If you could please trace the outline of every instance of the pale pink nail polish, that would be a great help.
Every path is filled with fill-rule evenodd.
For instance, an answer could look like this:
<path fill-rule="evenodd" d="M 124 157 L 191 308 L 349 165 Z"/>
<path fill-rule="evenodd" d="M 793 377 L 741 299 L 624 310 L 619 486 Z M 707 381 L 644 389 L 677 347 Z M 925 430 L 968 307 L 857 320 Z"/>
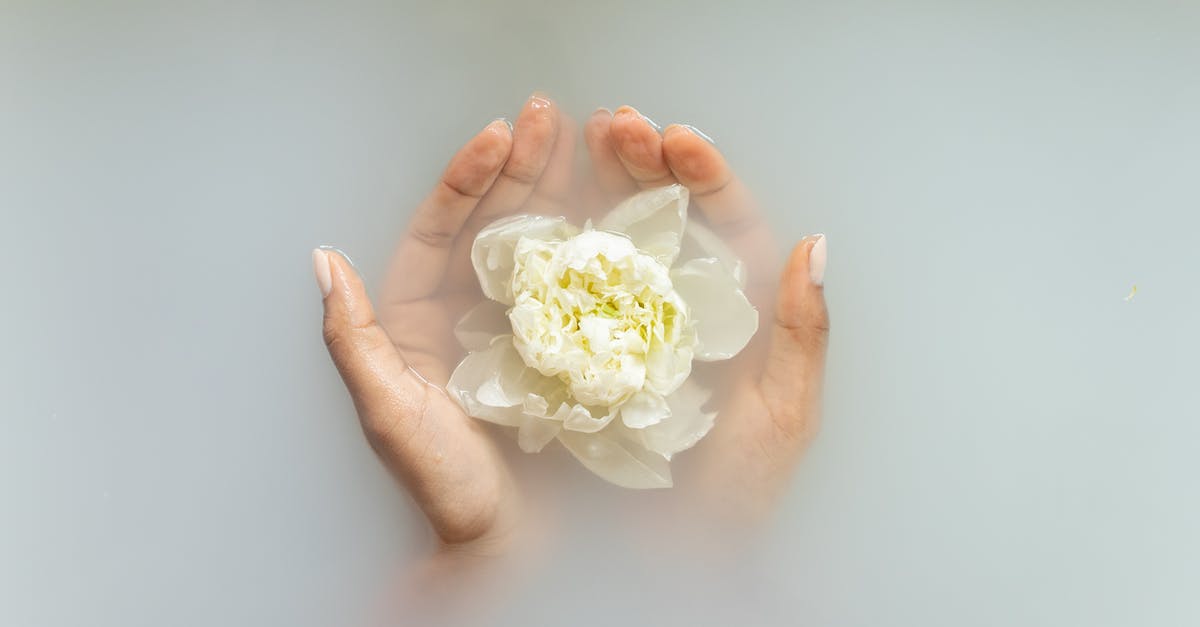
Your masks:
<path fill-rule="evenodd" d="M 690 131 L 694 134 L 700 137 L 706 141 L 711 145 L 716 146 L 715 141 L 708 135 L 697 128 L 689 124 L 682 124 L 682 126 Z"/>
<path fill-rule="evenodd" d="M 823 286 L 827 255 L 827 238 L 822 234 L 816 236 L 816 242 L 810 252 L 809 262 L 810 266 L 810 279 L 814 285 Z"/>
<path fill-rule="evenodd" d="M 312 250 L 313 267 L 317 282 L 323 298 L 328 296 L 332 288 L 331 268 L 327 252 L 320 248 Z"/>
<path fill-rule="evenodd" d="M 638 113 L 641 119 L 651 126 L 655 131 L 661 134 L 663 129 L 663 127 L 650 118 L 639 112 Z"/>

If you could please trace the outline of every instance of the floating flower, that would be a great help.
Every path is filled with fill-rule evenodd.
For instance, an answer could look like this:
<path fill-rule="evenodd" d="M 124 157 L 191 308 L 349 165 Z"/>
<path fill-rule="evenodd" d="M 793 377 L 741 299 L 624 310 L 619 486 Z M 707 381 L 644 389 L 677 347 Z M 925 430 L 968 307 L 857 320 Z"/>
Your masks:
<path fill-rule="evenodd" d="M 482 229 L 472 245 L 471 258 L 486 300 L 466 314 L 456 328 L 456 335 L 469 353 L 452 373 L 447 390 L 471 417 L 516 428 L 520 448 L 535 453 L 556 438 L 588 469 L 612 483 L 631 488 L 670 487 L 670 457 L 694 445 L 711 429 L 716 414 L 701 408 L 711 394 L 689 378 L 693 362 L 729 359 L 743 349 L 758 328 L 758 314 L 743 293 L 743 265 L 711 231 L 687 218 L 688 192 L 681 184 L 643 191 L 620 204 L 597 224 L 579 229 L 562 218 L 522 215 L 502 219 Z"/>

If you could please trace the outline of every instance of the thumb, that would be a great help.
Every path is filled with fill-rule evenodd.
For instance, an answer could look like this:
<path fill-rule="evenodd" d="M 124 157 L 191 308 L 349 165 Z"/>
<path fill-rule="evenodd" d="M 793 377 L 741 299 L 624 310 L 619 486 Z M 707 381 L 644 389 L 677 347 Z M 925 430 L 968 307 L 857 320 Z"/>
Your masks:
<path fill-rule="evenodd" d="M 385 331 L 377 322 L 363 283 L 346 258 L 332 249 L 318 248 L 313 251 L 313 266 L 324 303 L 323 335 L 328 351 L 352 397 L 364 431 L 370 443 L 389 465 L 412 457 L 397 449 L 413 439 L 403 431 L 415 428 L 404 416 L 420 416 L 426 402 L 427 388 L 411 371 Z"/>
<path fill-rule="evenodd" d="M 785 266 L 781 277 L 768 356 L 760 387 L 764 400 L 776 423 L 798 440 L 807 441 L 815 435 L 818 425 L 829 330 L 829 318 L 823 293 L 823 285 L 827 251 L 827 240 L 823 234 L 805 237 L 795 246 Z"/>
<path fill-rule="evenodd" d="M 486 434 L 478 425 L 459 414 L 446 413 L 435 406 L 439 398 L 444 406 L 452 403 L 446 396 L 430 395 L 431 386 L 410 369 L 386 332 L 377 322 L 362 281 L 344 256 L 326 248 L 313 251 L 314 270 L 324 301 L 324 339 L 333 360 L 352 397 L 366 437 L 386 466 L 402 480 L 444 543 L 462 545 L 472 542 L 479 546 L 496 542 L 496 534 L 511 524 L 512 511 L 502 508 L 503 499 L 511 490 L 502 463 Z"/>

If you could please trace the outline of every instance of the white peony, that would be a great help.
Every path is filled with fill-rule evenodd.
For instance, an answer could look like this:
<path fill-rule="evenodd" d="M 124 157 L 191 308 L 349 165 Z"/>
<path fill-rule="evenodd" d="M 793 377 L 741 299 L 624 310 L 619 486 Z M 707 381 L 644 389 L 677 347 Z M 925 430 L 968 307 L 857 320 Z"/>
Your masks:
<path fill-rule="evenodd" d="M 470 253 L 486 300 L 465 315 L 455 331 L 469 353 L 452 374 L 447 389 L 471 417 L 518 428 L 518 443 L 525 452 L 537 452 L 556 437 L 584 466 L 611 483 L 632 488 L 669 487 L 671 455 L 693 446 L 712 426 L 715 414 L 702 409 L 710 394 L 689 379 L 693 361 L 725 360 L 740 352 L 758 328 L 758 314 L 742 292 L 744 275 L 741 263 L 711 231 L 687 219 L 688 191 L 679 184 L 641 192 L 620 204 L 593 229 L 590 223 L 582 230 L 559 218 L 521 215 L 502 219 L 482 229 Z"/>

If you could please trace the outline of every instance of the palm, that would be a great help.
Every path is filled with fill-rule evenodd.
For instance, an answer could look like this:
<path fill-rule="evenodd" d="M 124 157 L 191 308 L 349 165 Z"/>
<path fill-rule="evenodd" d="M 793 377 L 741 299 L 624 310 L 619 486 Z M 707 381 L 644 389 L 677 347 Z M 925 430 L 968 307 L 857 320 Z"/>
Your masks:
<path fill-rule="evenodd" d="M 418 496 L 429 513 L 431 501 L 441 506 L 442 518 L 434 523 L 444 541 L 459 543 L 502 535 L 515 516 L 515 491 L 505 463 L 482 424 L 471 419 L 442 392 L 452 370 L 463 354 L 453 334 L 454 323 L 482 297 L 469 259 L 470 245 L 479 229 L 497 218 L 516 213 L 564 213 L 572 166 L 573 135 L 569 122 L 548 99 L 535 96 L 527 103 L 511 131 L 500 121 L 487 126 L 454 156 L 434 190 L 419 208 L 399 245 L 384 284 L 378 309 L 380 323 L 407 365 L 428 383 L 414 410 L 395 414 L 378 429 L 392 433 L 400 422 L 414 420 L 413 413 L 419 413 L 421 429 L 402 429 L 424 442 L 406 442 L 402 450 L 389 445 L 391 438 L 371 438 L 384 460 L 407 477 L 437 468 L 436 488 Z"/>

